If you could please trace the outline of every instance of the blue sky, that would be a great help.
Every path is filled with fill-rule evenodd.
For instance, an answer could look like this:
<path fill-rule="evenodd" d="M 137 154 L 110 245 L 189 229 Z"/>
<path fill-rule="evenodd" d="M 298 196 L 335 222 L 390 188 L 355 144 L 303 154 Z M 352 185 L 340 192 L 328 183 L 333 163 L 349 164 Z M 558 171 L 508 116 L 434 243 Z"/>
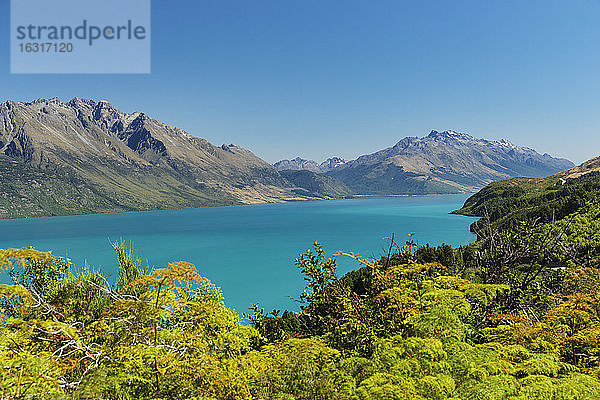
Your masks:
<path fill-rule="evenodd" d="M 152 73 L 148 75 L 10 75 L 9 70 L 9 0 L 0 0 L 0 100 L 28 101 L 42 97 L 107 99 L 126 112 L 143 111 L 151 116 L 184 129 L 216 144 L 233 143 L 247 147 L 270 162 L 299 155 L 319 161 L 334 154 L 349 158 L 390 146 L 405 136 L 424 136 L 431 130 L 452 129 L 491 139 L 506 138 L 514 143 L 580 162 L 600 154 L 600 0 L 455 0 L 381 1 L 327 0 L 152 0 Z"/>

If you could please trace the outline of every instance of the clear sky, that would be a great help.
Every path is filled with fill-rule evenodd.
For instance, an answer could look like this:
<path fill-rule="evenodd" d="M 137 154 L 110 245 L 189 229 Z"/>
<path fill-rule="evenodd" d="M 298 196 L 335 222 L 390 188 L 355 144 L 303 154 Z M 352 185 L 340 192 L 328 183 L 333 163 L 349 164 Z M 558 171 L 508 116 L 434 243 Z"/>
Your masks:
<path fill-rule="evenodd" d="M 152 73 L 148 75 L 9 75 L 9 0 L 0 0 L 0 100 L 30 101 L 42 97 L 107 99 L 125 112 L 141 111 L 216 144 L 233 143 L 247 147 L 270 162 L 299 155 L 319 161 L 336 154 L 348 159 L 393 145 L 404 136 L 424 136 L 431 130 L 455 130 L 490 139 L 506 138 L 514 143 L 580 162 L 600 154 L 600 0 L 382 0 L 374 1 L 334 0 L 152 0 Z"/>

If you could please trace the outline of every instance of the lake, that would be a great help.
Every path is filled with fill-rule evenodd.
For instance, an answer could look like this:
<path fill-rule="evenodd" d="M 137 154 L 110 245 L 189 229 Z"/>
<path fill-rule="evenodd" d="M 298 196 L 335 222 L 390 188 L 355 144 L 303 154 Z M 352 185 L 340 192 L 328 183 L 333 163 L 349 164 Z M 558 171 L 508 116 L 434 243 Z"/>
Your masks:
<path fill-rule="evenodd" d="M 411 232 L 419 243 L 460 245 L 475 241 L 475 236 L 468 229 L 474 218 L 447 214 L 453 210 L 460 208 L 469 195 L 429 195 L 421 196 L 389 197 L 189 209 L 9 220 L 0 220 L 0 248 L 33 247 L 42 251 L 52 250 L 56 255 L 69 257 L 75 266 L 80 268 L 85 263 L 104 272 L 113 282 L 117 275 L 116 260 L 109 241 L 124 240 L 132 243 L 137 252 L 153 266 L 161 267 L 172 261 L 187 261 L 196 265 L 198 271 L 222 289 L 227 305 L 241 313 L 247 312 L 250 304 L 258 302 L 268 311 L 273 309 L 298 308 L 290 296 L 297 298 L 305 283 L 294 262 L 298 254 L 309 249 L 314 241 L 322 243 L 329 254 L 339 251 L 358 253 L 362 256 L 379 257 L 385 253 L 390 242 L 383 239 L 395 232 L 396 242 L 403 244 Z M 357 267 L 357 261 L 339 258 L 339 270 L 343 273 Z"/>

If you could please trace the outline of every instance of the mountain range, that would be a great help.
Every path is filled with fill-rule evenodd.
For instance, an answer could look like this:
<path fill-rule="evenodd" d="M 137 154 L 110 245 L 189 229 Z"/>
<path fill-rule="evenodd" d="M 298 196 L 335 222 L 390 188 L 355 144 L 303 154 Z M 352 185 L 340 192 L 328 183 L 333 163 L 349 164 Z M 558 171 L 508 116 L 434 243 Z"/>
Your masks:
<path fill-rule="evenodd" d="M 516 146 L 505 140 L 495 141 L 475 138 L 467 134 L 448 130 L 443 132 L 433 131 L 425 137 L 406 137 L 391 147 L 363 156 L 351 161 L 340 162 L 328 168 L 329 160 L 322 164 L 299 158 L 277 162 L 273 165 L 279 170 L 286 169 L 307 170 L 323 173 L 340 181 L 354 194 L 376 195 L 446 193 L 474 192 L 494 181 L 518 176 L 531 177 L 543 177 L 570 168 L 574 165 L 571 161 L 540 154 L 529 148 Z"/>
<path fill-rule="evenodd" d="M 298 158 L 270 165 L 246 149 L 233 144 L 217 146 L 177 128 L 154 119 L 142 112 L 124 113 L 108 102 L 77 98 L 65 102 L 55 98 L 24 102 L 5 101 L 0 107 L 0 218 L 26 217 L 259 203 L 336 198 L 358 195 L 449 193 L 473 191 L 492 181 L 512 176 L 544 176 L 573 166 L 569 161 L 539 154 L 532 150 L 515 146 L 505 141 L 493 142 L 450 131 L 434 132 L 424 138 L 405 137 L 393 147 L 349 161 L 335 156 L 320 164 Z"/>
<path fill-rule="evenodd" d="M 55 98 L 37 100 L 29 103 L 8 101 L 0 105 L 0 180 L 2 189 L 0 195 L 0 217 L 35 216 L 142 210 L 303 200 L 314 198 L 290 183 L 272 166 L 242 147 L 231 145 L 216 146 L 203 139 L 193 136 L 182 130 L 156 120 L 143 113 L 123 113 L 108 102 L 75 98 L 66 103 Z"/>
<path fill-rule="evenodd" d="M 291 170 L 305 170 L 317 173 L 327 173 L 335 168 L 345 164 L 346 162 L 343 158 L 335 157 L 330 158 L 319 164 L 316 162 L 311 160 L 307 160 L 297 157 L 291 160 L 282 160 L 274 164 L 275 168 L 280 171 Z"/>

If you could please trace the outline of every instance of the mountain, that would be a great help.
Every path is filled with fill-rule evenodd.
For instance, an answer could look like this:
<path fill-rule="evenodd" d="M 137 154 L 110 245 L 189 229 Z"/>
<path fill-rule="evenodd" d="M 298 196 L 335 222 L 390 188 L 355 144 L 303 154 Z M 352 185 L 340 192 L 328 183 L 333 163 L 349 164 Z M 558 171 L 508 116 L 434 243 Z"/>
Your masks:
<path fill-rule="evenodd" d="M 40 216 L 119 211 L 127 211 L 299 200 L 308 198 L 294 193 L 296 188 L 273 167 L 248 150 L 232 144 L 219 147 L 179 129 L 156 120 L 143 113 L 123 113 L 108 102 L 75 98 L 65 104 L 57 98 L 37 100 L 29 103 L 8 101 L 0 105 L 0 217 Z"/>
<path fill-rule="evenodd" d="M 318 196 L 324 198 L 336 198 L 349 196 L 353 193 L 344 183 L 337 179 L 332 177 L 307 170 L 284 170 L 279 173 L 295 186 L 301 188 L 294 191 L 299 195 L 312 196 Z"/>
<path fill-rule="evenodd" d="M 517 222 L 524 221 L 542 223 L 560 220 L 584 207 L 600 198 L 600 157 L 598 157 L 566 170 L 549 176 L 545 178 L 513 178 L 492 183 L 469 198 L 460 210 L 453 213 L 470 216 L 483 217 L 472 225 L 472 230 L 477 232 L 488 226 L 499 228 L 509 228 Z"/>
<path fill-rule="evenodd" d="M 305 170 L 313 172 L 321 172 L 319 165 L 317 162 L 310 160 L 303 159 L 299 157 L 297 157 L 291 160 L 282 160 L 273 164 L 275 168 L 279 171 L 292 170 Z"/>
<path fill-rule="evenodd" d="M 333 158 L 329 158 L 319 165 L 321 172 L 326 173 L 344 165 L 347 161 L 342 158 L 338 157 L 331 157 Z"/>
<path fill-rule="evenodd" d="M 537 177 L 544 176 L 572 167 L 573 163 L 565 159 L 554 158 L 547 154 L 542 155 L 529 148 L 515 146 L 506 140 L 494 141 L 475 138 L 469 135 L 452 131 L 432 131 L 428 136 L 420 138 L 416 137 L 406 137 L 393 146 L 369 155 L 364 155 L 330 170 L 325 173 L 340 180 L 356 194 L 382 195 L 391 194 L 413 194 L 473 192 L 494 181 L 517 176 Z"/>
<path fill-rule="evenodd" d="M 504 142 L 488 141 L 450 131 L 440 133 L 435 131 L 425 138 L 405 138 L 392 147 L 348 162 L 336 156 L 320 164 L 299 158 L 281 161 L 272 166 L 254 155 L 251 151 L 233 144 L 218 146 L 139 112 L 129 114 L 121 111 L 108 102 L 75 98 L 66 103 L 54 98 L 25 102 L 6 101 L 0 108 L 0 218 L 161 209 L 346 197 L 353 194 L 409 194 L 463 192 L 472 191 L 492 181 L 512 176 L 541 176 L 571 167 L 572 163 Z"/>
<path fill-rule="evenodd" d="M 326 160 L 320 164 L 312 160 L 308 160 L 297 157 L 291 160 L 282 160 L 274 164 L 274 166 L 278 171 L 295 170 L 306 170 L 317 173 L 326 173 L 346 163 L 346 161 L 339 157 L 333 157 Z"/>

